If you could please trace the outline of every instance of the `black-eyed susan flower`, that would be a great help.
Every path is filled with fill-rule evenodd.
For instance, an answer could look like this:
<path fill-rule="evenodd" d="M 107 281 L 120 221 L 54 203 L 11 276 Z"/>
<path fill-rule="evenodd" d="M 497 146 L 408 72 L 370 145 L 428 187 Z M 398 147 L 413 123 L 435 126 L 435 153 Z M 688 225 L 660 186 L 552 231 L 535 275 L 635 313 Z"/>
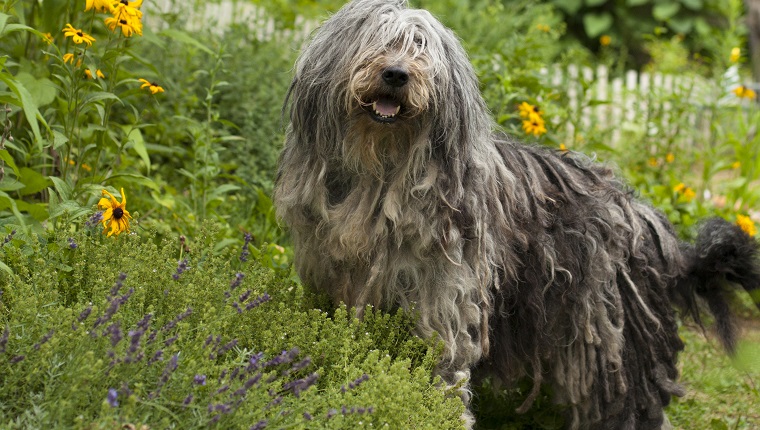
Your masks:
<path fill-rule="evenodd" d="M 736 224 L 747 234 L 752 237 L 757 233 L 757 229 L 754 222 L 750 217 L 745 215 L 737 214 L 736 219 Z"/>
<path fill-rule="evenodd" d="M 164 89 L 162 87 L 155 83 L 151 83 L 151 82 L 145 79 L 139 79 L 139 81 L 143 83 L 140 88 L 148 88 L 151 93 L 151 94 L 156 95 L 155 94 L 164 92 Z"/>
<path fill-rule="evenodd" d="M 142 23 L 138 20 L 133 20 L 119 19 L 111 17 L 105 19 L 105 24 L 111 31 L 115 31 L 118 26 L 125 37 L 131 37 L 133 34 L 142 35 Z"/>
<path fill-rule="evenodd" d="M 129 219 L 132 217 L 126 209 L 126 197 L 123 187 L 120 191 L 122 199 L 119 203 L 112 194 L 106 190 L 102 190 L 102 194 L 108 198 L 104 197 L 99 200 L 98 207 L 103 210 L 102 217 L 102 222 L 104 226 L 103 234 L 107 233 L 109 237 L 114 234 L 118 236 L 123 231 L 129 232 Z"/>
<path fill-rule="evenodd" d="M 73 42 L 76 44 L 80 44 L 84 43 L 91 46 L 95 39 L 91 36 L 79 29 L 74 28 L 71 24 L 66 24 L 63 30 L 65 37 L 71 37 Z"/>
<path fill-rule="evenodd" d="M 612 40 L 610 36 L 608 35 L 602 35 L 599 40 L 601 46 L 608 46 L 610 45 Z"/>
<path fill-rule="evenodd" d="M 526 102 L 522 102 L 518 107 L 520 117 L 524 119 L 532 119 L 536 118 L 540 119 L 542 114 L 539 108 Z"/>
<path fill-rule="evenodd" d="M 46 33 L 44 33 L 43 36 L 44 41 L 48 44 L 52 44 L 54 41 L 54 39 L 50 32 Z"/>
<path fill-rule="evenodd" d="M 567 152 L 568 150 L 567 146 L 563 143 L 560 143 L 559 148 L 559 150 L 563 152 Z"/>
<path fill-rule="evenodd" d="M 113 0 L 86 0 L 85 11 L 90 10 L 94 8 L 96 11 L 103 12 L 110 12 L 113 10 L 115 1 Z"/>
<path fill-rule="evenodd" d="M 755 91 L 743 85 L 741 85 L 736 88 L 733 91 L 736 96 L 740 98 L 752 99 L 756 98 L 756 94 Z"/>
<path fill-rule="evenodd" d="M 731 164 L 732 169 L 736 170 L 741 168 L 741 162 L 739 161 L 736 161 Z"/>
<path fill-rule="evenodd" d="M 522 127 L 525 133 L 533 135 L 537 137 L 542 135 L 547 132 L 544 121 L 540 118 L 532 118 L 523 120 Z"/>
<path fill-rule="evenodd" d="M 119 0 L 112 10 L 112 17 L 106 18 L 105 21 L 106 26 L 113 32 L 118 26 L 125 37 L 129 37 L 135 34 L 142 35 L 142 13 L 139 9 L 143 0 L 132 1 L 124 0 Z"/>
<path fill-rule="evenodd" d="M 675 155 L 672 153 L 667 153 L 665 159 L 666 163 L 673 163 L 675 160 Z"/>

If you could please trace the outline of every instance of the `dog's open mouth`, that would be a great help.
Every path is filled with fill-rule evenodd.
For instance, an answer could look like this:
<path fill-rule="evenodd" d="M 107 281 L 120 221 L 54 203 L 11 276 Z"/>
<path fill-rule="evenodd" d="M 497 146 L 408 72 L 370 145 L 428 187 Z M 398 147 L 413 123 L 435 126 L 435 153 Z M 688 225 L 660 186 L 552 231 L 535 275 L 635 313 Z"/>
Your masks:
<path fill-rule="evenodd" d="M 401 103 L 397 100 L 393 98 L 385 96 L 380 96 L 369 104 L 364 105 L 364 109 L 368 112 L 371 118 L 376 121 L 384 123 L 391 123 L 397 120 L 402 109 Z"/>

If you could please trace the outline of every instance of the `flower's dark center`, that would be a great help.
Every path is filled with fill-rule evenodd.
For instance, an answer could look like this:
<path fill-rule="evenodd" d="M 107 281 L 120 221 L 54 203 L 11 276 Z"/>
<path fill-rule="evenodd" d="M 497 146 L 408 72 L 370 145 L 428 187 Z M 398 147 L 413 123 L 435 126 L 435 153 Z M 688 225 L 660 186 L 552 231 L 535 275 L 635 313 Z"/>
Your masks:
<path fill-rule="evenodd" d="M 122 25 L 126 25 L 127 23 L 127 21 L 123 19 L 122 19 L 118 22 Z"/>
<path fill-rule="evenodd" d="M 129 4 L 128 0 L 121 0 L 120 3 L 126 6 L 130 5 Z"/>
<path fill-rule="evenodd" d="M 123 210 L 121 208 L 117 208 L 113 210 L 113 218 L 118 220 L 118 219 L 122 218 L 122 217 L 124 214 Z"/>
<path fill-rule="evenodd" d="M 76 33 L 79 37 L 83 37 L 83 32 L 79 31 Z"/>

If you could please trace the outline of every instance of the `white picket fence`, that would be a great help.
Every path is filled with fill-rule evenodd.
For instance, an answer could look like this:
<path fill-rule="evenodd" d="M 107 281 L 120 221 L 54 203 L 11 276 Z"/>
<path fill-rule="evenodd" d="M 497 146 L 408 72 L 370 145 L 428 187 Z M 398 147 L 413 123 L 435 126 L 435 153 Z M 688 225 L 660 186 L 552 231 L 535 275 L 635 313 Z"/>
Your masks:
<path fill-rule="evenodd" d="M 187 18 L 187 30 L 193 31 L 201 29 L 210 29 L 215 32 L 221 33 L 231 26 L 241 26 L 250 30 L 255 38 L 259 40 L 270 40 L 274 38 L 305 40 L 314 29 L 319 25 L 318 21 L 305 19 L 297 15 L 292 29 L 277 28 L 275 20 L 262 8 L 257 6 L 249 0 L 194 1 L 196 2 L 175 0 L 169 1 L 152 2 L 145 5 L 144 21 L 158 31 L 166 26 L 165 20 L 154 18 L 161 15 L 182 14 Z"/>

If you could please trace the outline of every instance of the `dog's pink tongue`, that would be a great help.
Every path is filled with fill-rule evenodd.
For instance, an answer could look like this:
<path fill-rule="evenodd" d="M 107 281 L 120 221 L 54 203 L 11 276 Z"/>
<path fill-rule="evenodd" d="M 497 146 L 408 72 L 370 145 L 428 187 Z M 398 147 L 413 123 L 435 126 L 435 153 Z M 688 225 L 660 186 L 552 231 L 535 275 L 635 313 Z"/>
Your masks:
<path fill-rule="evenodd" d="M 393 116 L 397 114 L 400 109 L 400 105 L 395 101 L 391 99 L 387 98 L 381 98 L 373 103 L 373 108 L 375 112 L 381 115 L 386 116 Z"/>

